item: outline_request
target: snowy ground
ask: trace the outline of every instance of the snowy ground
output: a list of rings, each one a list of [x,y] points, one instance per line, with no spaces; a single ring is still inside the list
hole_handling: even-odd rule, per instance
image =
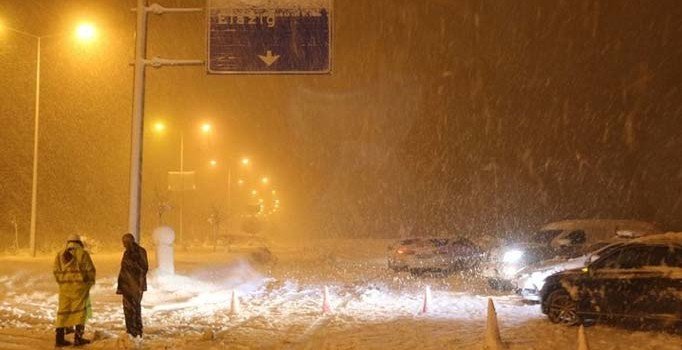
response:
[[[482,281],[467,279],[461,276],[413,278],[407,274],[386,271],[384,257],[386,242],[377,240],[312,242],[303,247],[290,244],[270,245],[276,260],[269,262],[263,256],[242,251],[232,253],[204,251],[193,254],[182,252],[177,253],[177,275],[172,277],[150,276],[150,289],[143,299],[145,339],[140,348],[148,349],[481,349],[484,332],[487,297],[492,296],[496,304],[502,337],[512,349],[576,349],[577,329],[550,324],[535,305],[525,305],[514,297],[487,292]],[[33,258],[0,257],[0,349],[53,349],[54,333],[51,325],[57,302],[57,287],[51,275],[52,257]],[[125,349],[134,346],[123,334],[123,318],[119,297],[115,295],[115,280],[120,254],[93,254],[98,271],[98,282],[91,294],[94,306],[94,317],[87,326],[88,336],[100,339],[86,348],[97,349]],[[657,332],[635,332],[619,328],[597,325],[586,330],[592,349],[682,349],[682,336]],[[419,315],[426,285],[431,287],[433,296],[429,314]],[[333,313],[321,313],[323,286],[329,286]],[[241,311],[234,315],[229,310],[232,289],[237,289],[241,302]]]

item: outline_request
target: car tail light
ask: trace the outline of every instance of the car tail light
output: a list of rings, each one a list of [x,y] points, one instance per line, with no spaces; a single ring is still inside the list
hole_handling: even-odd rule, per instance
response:
[[[398,254],[410,255],[414,254],[414,251],[406,248],[399,248],[397,251]]]

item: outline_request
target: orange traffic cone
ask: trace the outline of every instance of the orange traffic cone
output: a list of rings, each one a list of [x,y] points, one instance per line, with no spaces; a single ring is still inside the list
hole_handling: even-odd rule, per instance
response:
[[[423,302],[421,309],[419,313],[420,314],[425,314],[429,312],[431,301],[431,291],[430,286],[426,286],[425,288]]]
[[[329,300],[329,291],[327,286],[325,286],[324,289],[323,293],[323,297],[322,312],[325,313],[331,313],[332,311],[332,309]]]
[[[240,304],[239,299],[237,295],[237,293],[235,289],[232,290],[231,305],[231,314],[238,314],[240,311]]]
[[[581,325],[579,329],[578,336],[578,350],[590,350],[584,330],[584,327]]]
[[[487,319],[485,339],[485,343],[484,350],[502,350],[507,348],[501,340],[495,307],[493,302],[490,297],[488,300],[488,306]]]

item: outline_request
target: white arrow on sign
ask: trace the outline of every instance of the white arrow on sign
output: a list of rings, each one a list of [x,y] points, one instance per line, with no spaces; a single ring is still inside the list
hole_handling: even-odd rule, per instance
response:
[[[261,55],[258,55],[258,56],[268,67],[272,65],[280,56],[278,55],[273,55],[271,50],[267,50],[266,54],[265,56]]]

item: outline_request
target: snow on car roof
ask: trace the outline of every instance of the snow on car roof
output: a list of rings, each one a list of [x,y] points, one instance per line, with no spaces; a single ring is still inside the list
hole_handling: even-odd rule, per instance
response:
[[[667,233],[645,236],[629,241],[632,243],[638,243],[661,244],[669,244],[678,245],[682,246],[682,232],[667,232]]]
[[[588,227],[600,227],[621,226],[623,230],[633,229],[657,231],[656,225],[652,223],[637,220],[615,219],[578,219],[574,220],[566,220],[549,223],[545,225],[540,229],[547,230],[560,229],[565,230]]]

